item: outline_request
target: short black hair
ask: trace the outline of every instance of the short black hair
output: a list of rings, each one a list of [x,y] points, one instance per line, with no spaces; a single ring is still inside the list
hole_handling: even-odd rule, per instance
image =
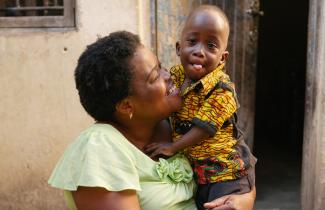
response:
[[[138,47],[142,45],[138,36],[130,32],[124,31],[117,31],[97,40],[96,42],[88,46],[79,58],[77,66],[75,70],[75,80],[81,103],[87,113],[97,121],[109,121],[114,120],[115,105],[130,94],[130,82],[132,78],[132,72],[133,66],[129,63]]]
[[[219,7],[215,5],[205,4],[199,6],[190,12],[190,13],[187,17],[185,21],[184,26],[192,19],[193,16],[200,12],[209,11],[209,10],[215,12],[225,21],[226,25],[226,28],[228,35],[230,31],[230,26],[228,17],[227,16],[223,10]],[[183,28],[181,32],[182,34],[185,27],[183,27]]]

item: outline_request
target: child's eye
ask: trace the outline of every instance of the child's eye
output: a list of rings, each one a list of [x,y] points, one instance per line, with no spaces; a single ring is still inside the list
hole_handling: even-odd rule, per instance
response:
[[[208,43],[207,45],[209,49],[216,49],[217,47],[218,46],[214,43]]]
[[[191,45],[195,44],[196,43],[196,39],[192,38],[188,38],[190,39],[187,39],[187,42]]]

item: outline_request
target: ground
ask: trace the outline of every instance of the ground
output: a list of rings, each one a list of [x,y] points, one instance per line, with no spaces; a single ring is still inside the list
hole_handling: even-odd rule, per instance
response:
[[[300,191],[301,169],[301,152],[289,147],[279,149],[275,149],[274,146],[267,144],[259,148],[258,155],[258,163],[256,167],[256,178],[257,195],[254,210],[299,210],[300,202]]]

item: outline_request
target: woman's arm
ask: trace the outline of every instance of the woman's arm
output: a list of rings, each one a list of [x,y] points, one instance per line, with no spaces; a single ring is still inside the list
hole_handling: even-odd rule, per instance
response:
[[[237,195],[233,194],[231,195],[227,195],[204,204],[204,207],[210,210],[252,210],[254,205],[254,203],[256,196],[256,187],[254,187],[251,191],[251,192],[243,194]]]
[[[77,191],[72,191],[72,195],[78,210],[140,210],[139,202],[135,190],[125,190],[117,192],[107,191],[106,189],[98,187],[78,187]]]

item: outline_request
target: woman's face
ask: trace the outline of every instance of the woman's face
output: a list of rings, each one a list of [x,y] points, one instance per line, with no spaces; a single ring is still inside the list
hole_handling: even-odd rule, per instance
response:
[[[134,107],[133,117],[141,118],[141,120],[160,120],[169,116],[173,112],[180,108],[181,104],[181,99],[179,95],[179,90],[174,85],[171,79],[168,71],[160,66],[160,63],[155,55],[147,48],[143,46],[140,46],[135,53],[134,57],[132,59],[130,64],[134,66],[133,75],[133,79],[131,83],[131,97]]]

